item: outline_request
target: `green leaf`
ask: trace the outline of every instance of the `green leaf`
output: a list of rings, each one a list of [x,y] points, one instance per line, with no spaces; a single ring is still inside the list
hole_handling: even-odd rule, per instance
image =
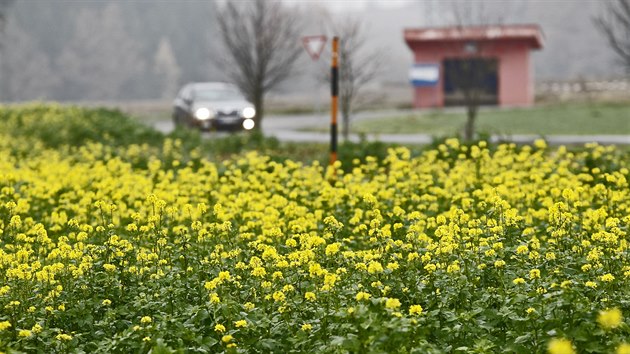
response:
[[[531,336],[531,333],[526,333],[528,334],[522,335],[520,336],[515,339],[514,342],[515,343],[517,344],[524,343],[530,340]]]
[[[262,348],[269,350],[274,350],[277,346],[278,345],[277,341],[269,338],[265,338],[267,339],[263,339],[258,342]]]

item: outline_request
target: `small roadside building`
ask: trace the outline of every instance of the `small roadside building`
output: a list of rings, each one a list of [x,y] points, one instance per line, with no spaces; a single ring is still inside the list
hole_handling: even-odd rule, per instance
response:
[[[543,48],[543,37],[539,25],[499,25],[493,26],[450,27],[404,29],[404,39],[414,54],[414,63],[410,71],[410,80],[414,88],[414,108],[423,108],[462,105],[464,101],[464,85],[471,86],[461,81],[464,66],[483,68],[483,70],[473,70],[482,76],[473,83],[480,93],[479,104],[506,106],[531,106],[534,100],[533,83],[533,71],[530,58],[530,51]]]

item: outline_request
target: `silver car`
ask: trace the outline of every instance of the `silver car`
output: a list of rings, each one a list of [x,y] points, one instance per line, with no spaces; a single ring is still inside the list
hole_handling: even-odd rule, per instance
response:
[[[254,106],[244,98],[236,86],[228,83],[218,82],[187,83],[180,91],[174,101],[173,119],[176,126],[196,127],[203,130],[227,130],[231,131],[242,130],[250,130],[254,128],[256,112]]]

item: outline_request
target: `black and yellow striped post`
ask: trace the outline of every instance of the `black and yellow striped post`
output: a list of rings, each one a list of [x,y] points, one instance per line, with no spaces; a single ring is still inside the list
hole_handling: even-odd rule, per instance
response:
[[[331,74],[331,138],[330,161],[331,166],[337,159],[337,145],[338,135],[337,122],[338,100],[338,82],[339,78],[338,63],[338,50],[339,38],[335,35],[332,42],[332,51]]]

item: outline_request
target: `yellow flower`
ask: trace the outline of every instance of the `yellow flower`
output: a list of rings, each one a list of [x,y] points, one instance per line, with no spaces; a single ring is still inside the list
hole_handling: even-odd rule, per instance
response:
[[[305,295],[305,299],[309,301],[314,301],[316,300],[316,296],[315,293],[311,292],[306,292]]]
[[[360,292],[356,294],[356,300],[359,301],[363,300],[367,300],[369,299],[371,295],[368,293],[364,292]]]
[[[437,268],[438,267],[434,264],[430,263],[426,265],[425,265],[424,269],[428,272],[430,273],[435,271]]]
[[[107,272],[114,272],[116,270],[116,266],[111,264],[104,264],[103,267]]]
[[[30,337],[32,335],[32,331],[23,329],[19,331],[18,334],[19,337]]]
[[[8,321],[4,321],[0,322],[0,331],[2,331],[7,329],[11,327],[11,323]]]
[[[526,312],[529,316],[530,315],[537,312],[536,311],[534,308],[530,307],[526,310]]]
[[[148,336],[144,337],[143,340],[144,342],[148,342],[151,341],[151,338]]]
[[[64,341],[68,341],[72,339],[72,336],[68,335],[69,334],[65,334],[61,333],[63,334],[59,334],[55,337],[57,340]]]
[[[399,300],[395,298],[388,298],[385,302],[385,307],[388,309],[396,309],[401,306],[401,304]]]
[[[612,329],[618,327],[622,323],[623,319],[622,312],[617,308],[611,308],[613,309],[608,309],[600,311],[597,317],[597,321],[602,328],[607,329]]]
[[[447,273],[455,273],[459,272],[461,268],[460,267],[458,264],[450,264],[447,268]]]
[[[152,318],[148,316],[145,316],[141,318],[140,322],[143,324],[148,324],[152,322]]]
[[[102,305],[107,306],[111,305],[111,300],[107,299],[106,299],[102,301]]]
[[[561,282],[560,286],[562,287],[560,288],[568,288],[573,282],[570,280],[566,280],[562,282]]]
[[[229,335],[224,335],[222,338],[222,342],[227,343],[231,342],[233,340],[233,336],[232,336],[228,334]]]
[[[36,323],[31,329],[32,332],[36,334],[41,333],[43,329],[43,328],[40,324]]]
[[[11,288],[8,286],[2,286],[4,287],[0,287],[0,296],[2,296],[8,293]]]
[[[210,302],[213,303],[220,303],[221,301],[219,295],[215,293],[211,293],[209,296],[210,298]]]
[[[513,280],[513,284],[517,285],[521,284],[525,284],[525,280],[524,279],[519,277],[520,278],[517,278]]]
[[[216,324],[214,328],[215,331],[220,333],[224,333],[226,329],[224,325],[220,324]]]
[[[267,274],[265,269],[262,267],[257,267],[253,269],[251,274],[254,276],[259,277],[263,277]]]
[[[325,253],[327,256],[331,256],[339,252],[340,248],[340,244],[338,243],[332,243],[334,244],[327,245],[325,251]]]
[[[389,271],[394,271],[400,268],[398,262],[389,262],[387,265],[387,269],[391,270]]]
[[[312,329],[312,325],[307,323],[301,326],[301,330],[306,332],[307,331],[313,330]]]
[[[543,139],[536,139],[534,142],[534,146],[539,149],[545,149],[547,146],[547,144],[545,140]]]
[[[585,281],[585,285],[586,287],[595,288],[597,287],[597,284],[596,283],[591,281],[587,281],[586,283]]]
[[[612,274],[608,273],[606,274],[601,276],[600,279],[601,281],[608,282],[612,282],[615,278]]]
[[[540,270],[536,269],[531,269],[529,273],[529,278],[531,279],[535,279],[540,278]]]
[[[630,354],[630,343],[623,343],[619,345],[616,350],[616,354]]]
[[[219,282],[218,282],[216,278],[211,281],[208,281],[204,283],[204,288],[207,290],[212,290],[216,289],[217,286]]]
[[[497,268],[501,268],[501,267],[505,266],[506,262],[502,260],[498,260],[494,262],[494,266]]]
[[[229,272],[230,271],[221,271],[220,273],[219,271],[218,279],[222,281],[227,281],[231,280],[231,276]]]
[[[245,320],[237,320],[239,321],[235,321],[235,326],[238,328],[243,328],[247,327],[247,321]]]
[[[371,272],[371,274],[383,272],[383,270],[384,270],[380,262],[375,261],[371,261],[368,265],[367,269],[370,274]]]
[[[422,305],[411,305],[409,309],[409,314],[412,315],[418,315],[422,313],[423,309],[421,306]]]
[[[246,310],[250,311],[255,308],[255,305],[253,303],[249,302],[248,302],[243,305]]]
[[[284,293],[281,291],[275,291],[272,296],[275,302],[284,302],[286,297]]]
[[[563,338],[562,339],[554,338],[548,344],[548,354],[574,354],[576,353],[572,345],[571,341]]]

